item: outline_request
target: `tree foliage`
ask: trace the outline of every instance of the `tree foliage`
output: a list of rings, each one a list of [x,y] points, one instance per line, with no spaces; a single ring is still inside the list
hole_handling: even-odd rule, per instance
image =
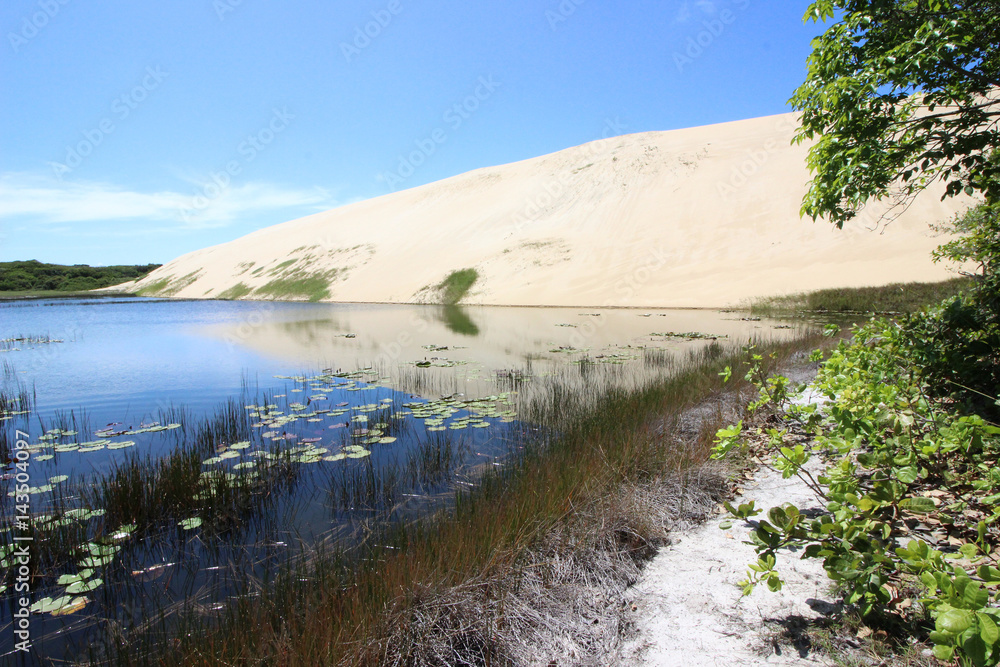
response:
[[[808,164],[814,174],[801,211],[813,218],[826,217],[839,227],[856,215],[868,200],[889,198],[903,206],[918,192],[937,180],[945,183],[945,196],[978,193],[995,197],[1000,165],[989,160],[989,153],[997,147],[1000,136],[1000,0],[817,0],[809,6],[804,19],[819,22],[835,19],[825,33],[813,40],[806,79],[789,101],[802,117],[796,140],[818,139],[809,151]]]
[[[115,285],[140,278],[159,266],[155,264],[132,266],[117,266],[93,267],[86,265],[78,265],[68,266],[42,263],[35,260],[28,261],[0,262],[0,291],[82,291]]]

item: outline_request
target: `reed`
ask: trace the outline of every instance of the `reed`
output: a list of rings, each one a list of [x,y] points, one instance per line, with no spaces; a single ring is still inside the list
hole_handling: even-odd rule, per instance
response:
[[[350,664],[355,665],[505,664],[511,662],[506,630],[515,620],[504,608],[531,568],[526,565],[553,534],[570,534],[567,544],[614,545],[625,556],[622,564],[648,557],[652,544],[640,522],[625,518],[621,502],[611,529],[591,520],[626,487],[645,488],[679,478],[707,459],[714,427],[724,416],[710,413],[683,447],[672,433],[685,430],[684,415],[696,405],[713,402],[724,392],[719,373],[725,365],[738,367],[732,376],[740,377],[741,354],[734,346],[708,345],[675,366],[669,379],[622,388],[621,368],[601,370],[598,364],[550,377],[518,409],[527,422],[509,432],[505,465],[484,470],[474,487],[456,490],[452,505],[432,518],[371,527],[369,536],[357,548],[321,550],[276,571],[254,597],[241,598],[215,624],[184,626],[188,634],[165,633],[144,643],[146,650],[123,650],[115,656],[114,664],[170,663],[199,665],[267,662],[284,665]],[[436,450],[418,455],[412,466],[430,479],[448,468],[445,441]],[[773,363],[818,343],[812,338],[789,343],[761,344]],[[381,487],[358,476],[358,498],[377,498]],[[745,393],[749,388],[738,381],[725,390]],[[582,375],[588,381],[581,391],[576,379]],[[677,512],[684,514],[684,501],[675,503]]]
[[[765,317],[798,316],[811,313],[836,314],[895,314],[912,313],[969,289],[973,286],[973,279],[963,277],[935,283],[895,283],[878,287],[836,288],[756,300],[748,306],[752,315]]]

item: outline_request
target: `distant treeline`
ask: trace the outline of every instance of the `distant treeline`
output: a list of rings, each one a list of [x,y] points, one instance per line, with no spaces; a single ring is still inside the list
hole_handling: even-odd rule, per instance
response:
[[[0,291],[81,291],[105,287],[137,279],[158,268],[159,264],[92,267],[88,265],[75,265],[71,266],[41,263],[35,260],[27,261],[0,262]]]

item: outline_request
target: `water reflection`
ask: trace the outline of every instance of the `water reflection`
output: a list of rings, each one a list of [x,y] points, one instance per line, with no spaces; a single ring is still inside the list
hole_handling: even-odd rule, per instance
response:
[[[798,327],[774,320],[744,320],[736,313],[694,309],[649,311],[606,309],[335,304],[267,304],[271,311],[250,323],[251,310],[246,320],[200,327],[199,334],[236,343],[240,348],[276,360],[288,367],[343,370],[374,369],[388,386],[430,398],[453,393],[474,397],[494,393],[498,380],[516,373],[542,376],[583,361],[607,364],[633,364],[648,368],[651,354],[671,356],[695,350],[719,339],[742,343],[753,337],[786,339],[798,334]]]
[[[474,337],[479,335],[480,330],[462,307],[455,305],[442,306],[441,315],[441,320],[451,332]]]
[[[38,641],[50,655],[79,656],[105,622],[134,627],[164,611],[194,605],[213,614],[288,557],[288,545],[367,533],[369,522],[389,517],[403,521],[443,502],[458,485],[473,486],[482,468],[499,465],[520,431],[536,427],[523,421],[522,408],[552,384],[567,388],[557,402],[598,395],[608,386],[644,383],[672,372],[677,358],[724,338],[740,344],[752,336],[786,338],[798,333],[785,323],[741,320],[738,314],[704,310],[645,311],[393,305],[162,301],[138,299],[122,302],[62,301],[50,308],[0,304],[0,340],[18,334],[48,334],[65,342],[6,351],[2,382],[24,381],[37,388],[37,411],[0,424],[1,442],[14,443],[23,428],[30,443],[32,485],[59,487],[31,495],[34,524],[67,539],[38,539],[61,560],[40,572],[35,596],[69,594],[59,576],[76,576],[83,567],[101,579],[78,616],[34,615]],[[192,482],[171,485],[186,510],[145,522],[133,537],[108,545],[106,535],[122,528],[131,516],[110,521],[116,494],[94,495],[94,480],[109,480],[131,462],[146,472],[114,479],[154,479],[157,470],[191,471]],[[182,507],[179,501],[148,503],[140,484],[122,484],[121,507]],[[0,596],[0,627],[9,627],[15,608],[12,590]],[[112,550],[100,573],[79,559]],[[10,544],[13,511],[0,516],[0,537]],[[8,500],[14,476],[8,468],[0,485],[0,506]],[[250,502],[233,520],[215,518],[221,507],[241,507]],[[220,420],[205,420],[218,405],[232,399]],[[9,632],[0,638],[0,656],[11,649]],[[161,466],[170,456],[194,466]],[[281,481],[261,491],[256,484],[272,479]],[[197,518],[205,523],[191,529],[185,522]],[[239,425],[239,433],[215,423]],[[178,450],[199,446],[189,457]],[[108,514],[76,516],[83,510]]]

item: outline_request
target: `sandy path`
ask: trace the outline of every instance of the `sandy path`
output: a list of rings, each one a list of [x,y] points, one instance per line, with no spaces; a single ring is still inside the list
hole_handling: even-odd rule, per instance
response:
[[[788,645],[776,646],[770,637],[782,630],[782,622],[816,618],[832,606],[833,598],[829,593],[830,582],[818,560],[800,560],[797,554],[786,552],[779,555],[778,567],[786,584],[778,594],[759,586],[750,597],[742,598],[736,583],[745,577],[747,563],[757,560],[753,548],[745,543],[751,527],[739,521],[726,531],[719,528],[726,517],[721,515],[684,535],[653,559],[632,591],[636,635],[622,645],[617,664],[638,666],[833,665],[829,659]],[[761,469],[745,487],[740,503],[753,498],[764,509],[789,501],[802,509],[822,507],[813,493],[798,479],[783,480],[778,473]]]

